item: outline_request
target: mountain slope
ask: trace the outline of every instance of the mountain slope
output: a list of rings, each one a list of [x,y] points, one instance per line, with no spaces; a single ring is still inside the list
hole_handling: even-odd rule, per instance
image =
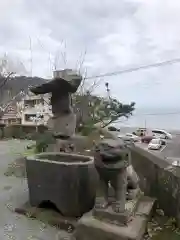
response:
[[[14,96],[15,96],[21,91],[27,92],[29,86],[39,85],[47,81],[48,80],[42,79],[44,78],[33,77],[19,76],[18,76],[10,78],[6,83],[5,78],[0,78],[0,105],[6,104],[10,101],[11,101]]]

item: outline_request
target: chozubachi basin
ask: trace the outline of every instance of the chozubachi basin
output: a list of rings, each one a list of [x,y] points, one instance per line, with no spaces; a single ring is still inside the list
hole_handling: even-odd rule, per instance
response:
[[[63,216],[72,217],[79,217],[93,208],[95,200],[97,181],[98,183],[98,177],[94,165],[94,161],[93,157],[74,154],[70,153],[54,152],[50,153],[46,152],[27,157],[26,160],[26,167],[29,191],[30,204],[37,207],[44,202],[51,202],[60,212]]]

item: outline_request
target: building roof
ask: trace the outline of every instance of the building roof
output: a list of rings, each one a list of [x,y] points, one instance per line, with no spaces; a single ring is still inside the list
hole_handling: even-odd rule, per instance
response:
[[[18,113],[16,104],[12,103],[10,104],[9,104],[5,111],[2,113],[1,119],[9,119],[12,118],[10,119],[14,118],[18,118]]]

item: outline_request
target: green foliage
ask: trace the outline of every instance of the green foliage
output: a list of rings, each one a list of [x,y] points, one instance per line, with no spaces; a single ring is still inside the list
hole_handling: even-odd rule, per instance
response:
[[[133,110],[134,111],[135,107],[135,103],[133,102],[129,104],[123,104],[117,100],[118,99],[107,97],[109,98],[104,98],[92,95],[88,93],[87,93],[83,95],[75,95],[74,98],[75,105],[75,109],[77,116],[77,130],[81,129],[82,131],[82,125],[86,130],[91,128],[94,124],[98,123],[102,123],[103,127],[104,127],[117,120],[122,117],[126,117],[127,118],[132,115]]]
[[[94,128],[94,130],[97,128],[95,128],[93,123],[89,123],[89,125],[87,122],[86,124],[79,127],[78,132],[82,132],[80,133],[84,136],[87,136],[91,133]]]
[[[49,144],[53,144],[55,143],[55,139],[52,134],[51,132],[46,131],[38,134],[37,133],[36,139],[36,143],[35,152],[38,153],[45,152],[47,147],[48,147]]]
[[[117,99],[113,98],[115,99],[102,99],[101,103],[100,103],[99,107],[96,107],[96,112],[97,120],[102,122],[106,121],[110,121],[107,124],[107,125],[117,120],[121,117],[125,117],[128,118],[132,113],[134,109],[135,103],[128,104],[124,104],[120,103]]]
[[[36,140],[37,136],[41,131],[45,131],[47,128],[43,126],[44,127],[38,126],[38,128],[35,126],[29,126],[17,124],[18,125],[11,125],[4,127],[4,134],[3,134],[5,138],[10,138],[23,139],[32,140]]]
[[[4,134],[6,138],[11,138],[24,139],[25,137],[25,133],[23,131],[21,126],[19,125],[9,125],[11,126],[6,126],[4,129]]]

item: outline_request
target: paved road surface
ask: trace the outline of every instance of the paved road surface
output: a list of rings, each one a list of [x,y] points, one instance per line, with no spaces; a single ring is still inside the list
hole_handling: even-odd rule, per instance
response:
[[[161,151],[152,150],[148,150],[147,148],[147,144],[137,144],[144,149],[145,149],[153,154],[163,157],[164,159],[170,163],[174,162],[175,160],[179,160],[180,162],[180,130],[169,130],[169,132],[173,135],[173,139],[172,140],[168,140],[167,143],[166,147],[160,150]],[[128,133],[126,132],[132,133],[130,132],[136,131],[137,128],[125,127],[121,127],[121,134]]]
[[[0,239],[2,240],[6,239],[19,240],[51,240],[49,239],[56,240],[57,238],[57,229],[49,226],[46,226],[40,222],[36,220],[28,219],[27,217],[19,215],[11,211],[11,207],[16,205],[17,203],[24,202],[24,197],[27,197],[28,192],[27,191],[27,185],[26,180],[14,177],[7,177],[3,175],[3,174],[7,167],[9,163],[14,160],[14,155],[16,155],[24,149],[27,144],[27,142],[16,140],[12,141],[8,141],[8,144],[5,140],[0,142]]]
[[[173,137],[172,141],[168,141],[166,148],[162,151],[162,156],[170,158],[170,157],[175,158],[180,158],[180,135],[177,135],[173,136]]]
[[[180,161],[180,134],[175,134],[174,132],[173,137],[173,139],[171,140],[167,140],[167,142],[166,146],[159,150],[148,150],[148,144],[146,144],[138,143],[137,145],[142,148],[157,156],[161,156],[159,157],[164,158],[164,160],[172,164],[175,160]]]

